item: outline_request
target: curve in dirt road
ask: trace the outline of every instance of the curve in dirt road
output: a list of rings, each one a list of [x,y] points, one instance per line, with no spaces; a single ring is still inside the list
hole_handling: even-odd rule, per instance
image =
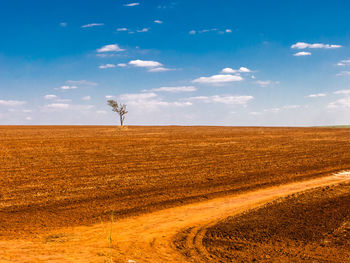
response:
[[[343,172],[335,175],[273,187],[237,195],[233,195],[178,207],[163,210],[152,213],[119,220],[112,224],[104,223],[98,225],[59,229],[44,236],[40,236],[30,240],[8,240],[0,241],[0,262],[134,262],[203,262],[210,261],[205,249],[202,245],[202,239],[208,227],[225,218],[265,204],[281,197],[318,187],[341,183],[350,180],[350,172]],[[108,243],[108,237],[112,237],[112,243]]]

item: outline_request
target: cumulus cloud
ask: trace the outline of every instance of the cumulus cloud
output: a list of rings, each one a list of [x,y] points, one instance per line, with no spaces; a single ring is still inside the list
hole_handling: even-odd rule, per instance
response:
[[[116,31],[120,32],[127,31],[129,30],[126,28],[117,28]]]
[[[178,86],[174,87],[163,87],[151,89],[150,91],[157,92],[168,92],[172,93],[187,92],[193,92],[197,90],[197,88],[193,86]]]
[[[0,106],[20,106],[26,104],[26,101],[10,100],[0,100]]]
[[[205,103],[220,103],[234,105],[247,105],[250,101],[254,99],[254,97],[252,96],[237,96],[227,95],[223,96],[219,95],[216,95],[212,96],[199,96],[187,98],[186,100],[191,101],[197,101]]]
[[[334,92],[334,94],[335,94],[350,95],[350,89],[346,90],[339,90]]]
[[[338,65],[336,66],[345,66],[350,65],[350,59],[346,60],[342,60],[336,64]]]
[[[128,94],[124,94],[120,95],[120,99],[124,101],[133,101],[146,100],[148,99],[157,97],[157,94],[155,93],[126,93]]]
[[[305,48],[315,49],[319,48],[326,49],[331,49],[340,48],[343,46],[339,45],[330,44],[316,43],[312,44],[303,42],[298,42],[295,44],[291,45],[291,48],[296,49],[307,49]]]
[[[102,69],[114,68],[117,67],[113,64],[103,64],[105,65],[100,65],[99,68]]]
[[[222,69],[221,73],[234,74],[238,72],[239,71],[231,68],[225,68],[223,69]]]
[[[88,24],[81,26],[81,28],[88,28],[100,26],[104,26],[104,23],[92,23]]]
[[[108,99],[112,99],[116,96],[110,95],[106,95],[105,98]]]
[[[98,53],[111,52],[121,52],[126,50],[121,48],[120,48],[118,44],[109,44],[111,45],[106,45],[98,49],[97,50]]]
[[[137,2],[134,3],[124,4],[125,7],[131,7],[138,6],[141,4]]]
[[[116,65],[119,67],[126,67],[128,65],[124,63],[120,63]]]
[[[59,88],[63,90],[77,89],[79,87],[75,86],[71,86],[66,85],[62,86]]]
[[[152,92],[153,93],[135,93],[123,94],[119,96],[119,99],[127,104],[127,105],[136,107],[140,109],[148,109],[153,110],[159,107],[183,107],[190,106],[193,104],[189,101],[176,101],[170,102],[162,100],[156,93]]]
[[[233,69],[228,67],[223,69],[222,69],[221,73],[230,74],[245,73],[250,73],[251,71],[251,70],[245,67],[240,67],[240,68],[236,70],[237,69]]]
[[[327,106],[327,108],[330,109],[347,108],[346,109],[350,108],[350,97],[346,97],[330,103]]]
[[[213,84],[213,85],[229,83],[241,81],[244,79],[241,76],[225,74],[226,75],[220,74],[217,75],[215,75],[208,77],[202,77],[192,80],[193,83],[208,84]]]
[[[149,28],[144,28],[140,30],[135,30],[140,33],[144,32],[148,32],[149,30]]]
[[[128,63],[130,65],[137,67],[149,67],[147,68],[156,67],[162,67],[163,65],[162,63],[155,61],[147,61],[141,60],[137,59],[139,60],[133,60]]]
[[[306,96],[306,98],[313,98],[324,97],[327,95],[324,93],[320,93],[316,94],[311,94]]]
[[[311,56],[311,52],[306,52],[302,51],[304,52],[298,52],[292,55],[295,56]]]
[[[276,84],[280,84],[279,83],[278,81],[262,80],[257,80],[255,83],[259,85],[261,87],[266,87],[271,86]]]
[[[52,94],[47,94],[49,95],[45,95],[44,98],[48,100],[55,99],[57,99],[57,96]]]
[[[225,32],[228,33],[232,33],[232,30],[230,29],[226,29]]]
[[[67,109],[69,108],[69,104],[57,103],[53,103],[51,104],[45,105],[46,108],[55,109]]]
[[[154,20],[154,23],[158,24],[162,24],[164,22],[160,20]]]

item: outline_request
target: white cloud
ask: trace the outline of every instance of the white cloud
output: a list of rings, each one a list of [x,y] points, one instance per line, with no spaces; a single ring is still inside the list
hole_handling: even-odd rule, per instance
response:
[[[228,83],[240,81],[244,80],[243,79],[241,76],[233,75],[228,75],[218,74],[220,75],[215,75],[208,77],[202,77],[195,79],[192,81],[193,83],[208,84],[212,84],[214,85]]]
[[[144,28],[140,30],[135,30],[140,33],[143,32],[148,32],[149,30],[149,28]]]
[[[129,30],[126,28],[117,28],[116,31],[120,32],[127,31]]]
[[[29,121],[33,119],[32,118],[28,116],[29,117],[27,117],[24,119]]]
[[[167,68],[163,67],[157,67],[155,68],[151,68],[147,71],[152,72],[162,72],[174,70],[174,69]]]
[[[139,60],[133,60],[129,62],[129,66],[130,65],[137,67],[161,67],[164,65],[159,62],[155,61],[147,61],[141,60],[137,59]]]
[[[261,87],[266,87],[271,86],[276,84],[280,84],[279,83],[278,81],[273,81],[267,80],[265,81],[261,80],[257,80],[256,83]]]
[[[328,109],[347,108],[346,109],[350,108],[350,97],[346,97],[348,98],[343,98],[333,102],[329,103],[327,106]]]
[[[294,56],[311,56],[311,52],[298,52],[294,54],[292,55]]]
[[[338,76],[346,76],[350,75],[350,71],[343,71],[337,74],[335,75]]]
[[[0,106],[20,106],[26,104],[26,102],[25,101],[9,100],[0,100]]]
[[[113,64],[103,64],[105,65],[100,65],[99,68],[102,69],[114,68],[117,67]]]
[[[232,30],[230,29],[219,30],[218,28],[208,28],[210,29],[194,30],[190,30],[189,33],[191,35],[197,34],[197,33],[201,34],[203,33],[214,32],[214,31],[218,33],[219,34],[232,33]]]
[[[240,67],[238,70],[227,67],[227,68],[222,69],[221,73],[230,74],[245,73],[250,73],[251,71],[251,70],[245,67]]]
[[[158,24],[162,24],[164,22],[160,20],[154,20],[154,23]]]
[[[327,95],[324,93],[319,93],[317,94],[311,94],[306,96],[306,98],[315,98],[320,97],[324,97]]]
[[[128,65],[124,63],[120,63],[116,65],[119,67],[126,67]]]
[[[335,91],[334,94],[338,94],[349,95],[350,94],[350,90],[337,90],[339,91]]]
[[[88,24],[81,26],[81,28],[87,28],[99,26],[104,26],[104,23],[92,23]]]
[[[249,102],[255,98],[252,96],[237,96],[227,95],[223,96],[219,95],[215,95],[213,96],[203,96],[191,97],[185,100],[192,101],[197,101],[205,103],[220,103],[234,105],[245,105]]]
[[[49,95],[45,95],[44,98],[49,100],[52,99],[57,99],[57,96],[52,94],[47,94]]]
[[[251,70],[245,67],[240,67],[239,72],[246,73],[252,72],[251,71]]]
[[[235,70],[231,68],[227,67],[227,68],[222,69],[221,73],[223,73],[234,74],[238,72],[238,70]]]
[[[45,105],[46,108],[57,109],[67,109],[69,108],[69,104],[57,103],[53,103],[51,104]]]
[[[92,86],[97,86],[98,84],[98,83],[90,81],[84,80],[67,80],[66,83],[72,85],[77,85]]]
[[[329,49],[341,48],[343,46],[339,45],[329,44],[316,43],[312,44],[303,42],[297,42],[297,43],[292,45],[291,48],[296,49],[304,49],[309,48],[314,49],[318,48]]]
[[[153,110],[159,107],[183,107],[190,106],[193,104],[189,101],[178,101],[170,102],[162,100],[157,94],[152,92],[153,93],[135,93],[123,94],[119,96],[119,99],[125,103],[130,106],[136,107],[139,109],[148,109]]]
[[[82,100],[87,101],[91,100],[91,96],[86,96],[82,97]]]
[[[175,87],[163,87],[151,89],[150,91],[157,92],[169,92],[173,93],[184,92],[192,92],[197,90],[197,88],[193,86],[179,86]]]
[[[107,99],[111,99],[115,97],[116,96],[110,95],[106,95],[105,98]]]
[[[346,60],[342,60],[336,64],[338,65],[336,66],[345,66],[350,65],[350,59]]]
[[[111,45],[106,45],[97,50],[98,53],[109,52],[119,52],[124,51],[126,50],[121,48],[117,45],[119,44],[109,44]]]
[[[129,94],[124,94],[120,95],[120,99],[124,101],[133,101],[146,100],[148,99],[157,97],[157,94],[155,93],[127,93]]]
[[[67,25],[67,23],[65,22],[61,22],[60,25],[62,27],[66,27]]]
[[[63,90],[77,89],[79,87],[75,86],[71,86],[66,85],[62,86],[59,88]]]
[[[95,113],[100,114],[107,114],[107,111],[103,110],[99,110]]]
[[[124,4],[124,6],[128,7],[132,7],[140,5],[140,3],[136,2],[134,3]]]

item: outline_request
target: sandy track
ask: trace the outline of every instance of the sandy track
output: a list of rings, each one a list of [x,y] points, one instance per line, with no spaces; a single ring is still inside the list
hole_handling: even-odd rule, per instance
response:
[[[72,228],[57,229],[56,231],[25,240],[17,239],[0,241],[0,262],[109,262],[111,252],[115,262],[195,262],[208,261],[208,256],[202,244],[202,238],[207,227],[227,217],[264,204],[278,198],[317,187],[341,183],[350,179],[348,172],[341,174],[268,188],[237,195],[233,195],[206,201],[159,211],[135,217],[131,217],[114,222],[112,228],[113,246],[110,250],[107,237],[110,231],[110,223],[103,223],[91,226],[84,226]]]

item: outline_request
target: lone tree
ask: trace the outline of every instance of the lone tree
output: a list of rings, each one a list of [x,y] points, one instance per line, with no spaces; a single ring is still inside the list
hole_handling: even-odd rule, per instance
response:
[[[120,123],[122,127],[125,119],[125,115],[129,112],[126,109],[126,105],[124,104],[118,104],[118,102],[114,100],[108,100],[107,103],[111,108],[112,106],[112,111],[113,111],[119,114],[120,119]]]

